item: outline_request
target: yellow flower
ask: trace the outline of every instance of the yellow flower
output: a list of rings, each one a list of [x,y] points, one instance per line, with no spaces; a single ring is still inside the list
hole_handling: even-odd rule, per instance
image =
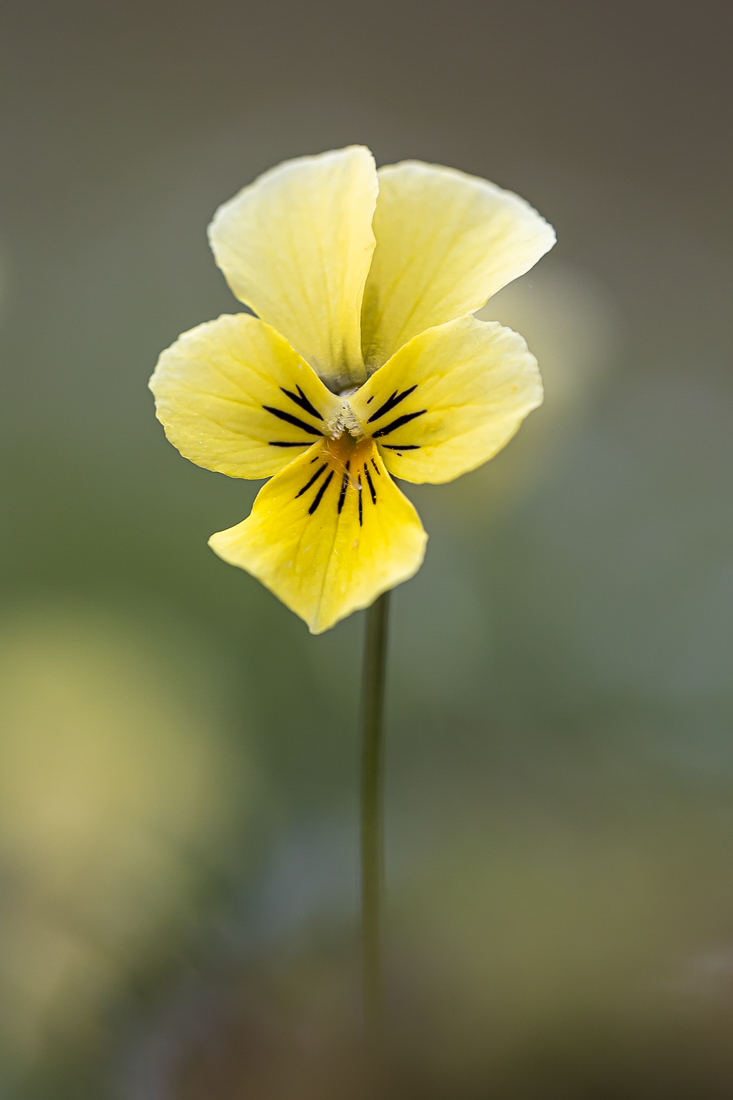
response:
[[[427,538],[416,511],[389,475],[413,482],[446,482],[484,463],[509,441],[525,416],[542,402],[542,388],[537,364],[520,335],[496,323],[478,321],[471,315],[496,291],[531,268],[554,243],[554,230],[522,199],[483,180],[446,168],[410,161],[377,170],[368,148],[354,147],[289,161],[266,173],[218,210],[208,232],[215,257],[236,296],[257,314],[226,315],[188,331],[162,354],[150,383],[168,439],[192,462],[237,478],[271,478],[258,495],[249,519],[209,540],[219,557],[254,574],[318,634],[412,575],[422,563]]]

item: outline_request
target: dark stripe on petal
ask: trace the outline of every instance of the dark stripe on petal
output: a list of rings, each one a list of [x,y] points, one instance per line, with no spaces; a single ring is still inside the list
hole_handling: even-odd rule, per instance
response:
[[[307,483],[296,495],[295,500],[305,493],[310,488],[321,475],[326,468],[325,462],[315,473]]]
[[[399,393],[395,390],[383,405],[379,408],[369,417],[367,422],[370,423],[391,411],[417,388],[417,383],[406,390]]]
[[[377,475],[381,477],[381,472],[378,467],[374,459],[372,457],[371,462]]]
[[[299,385],[296,385],[298,395],[280,386],[281,391],[293,401],[297,405],[305,411],[320,420],[324,419],[318,410],[313,405],[307,397]]]
[[[377,499],[376,494],[369,470],[367,465],[365,463],[364,469],[369,487],[370,492],[373,504],[376,504]]]
[[[424,409],[413,413],[403,415],[381,429],[374,433],[374,439],[388,434],[400,427],[405,425],[426,412],[428,410]]]
[[[361,527],[363,524],[363,504],[361,486],[361,478],[359,475],[358,480],[359,487],[358,498],[358,502],[359,524]]]
[[[349,481],[349,472],[350,460],[347,460],[345,473],[344,473],[338,501],[337,511],[339,515],[343,508],[346,493]]]
[[[326,479],[320,487],[313,501],[308,510],[309,515],[313,515],[320,504],[327,488],[334,475],[334,471],[331,471]]]
[[[420,449],[420,445],[395,445],[384,444],[380,445],[385,449],[388,449],[396,451],[400,451]]]
[[[270,441],[268,445],[282,448],[297,447],[308,447],[312,446],[312,441],[307,441],[290,442],[282,441]],[[317,461],[319,456],[317,458],[311,461]]]
[[[374,395],[372,395],[367,401],[366,403],[369,404],[374,400]]]
[[[397,395],[398,391],[396,389],[385,402],[379,407],[377,411],[368,418],[368,423],[379,417],[383,412],[388,410],[391,406],[391,404]]]
[[[289,413],[272,407],[263,405],[264,409],[272,414],[279,419],[299,428],[312,435],[319,436],[323,435],[320,431]]]

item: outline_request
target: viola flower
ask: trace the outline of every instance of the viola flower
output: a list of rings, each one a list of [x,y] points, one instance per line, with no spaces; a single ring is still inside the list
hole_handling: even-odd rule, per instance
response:
[[[214,255],[234,294],[256,314],[226,315],[190,330],[162,353],[150,383],[167,436],[185,457],[208,469],[243,478],[271,478],[259,493],[248,519],[211,537],[210,545],[225,561],[251,572],[318,634],[415,573],[422,563],[427,538],[415,509],[392,477],[416,483],[449,481],[487,461],[511,439],[525,416],[542,402],[542,387],[536,361],[519,335],[495,322],[482,322],[471,316],[496,291],[531,268],[555,242],[554,230],[523,199],[486,181],[447,168],[409,161],[377,170],[368,148],[357,146],[285,162],[262,176],[218,210],[208,232]]]

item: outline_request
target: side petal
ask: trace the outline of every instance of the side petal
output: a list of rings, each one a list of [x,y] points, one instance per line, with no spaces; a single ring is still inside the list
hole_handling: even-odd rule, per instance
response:
[[[292,346],[334,391],[362,382],[366,376],[361,353],[360,318],[364,287],[374,247],[372,224],[378,186],[374,159],[366,147],[354,146],[345,149],[291,160],[265,173],[218,210],[209,228],[209,239],[217,262],[235,295],[286,337]]]
[[[395,476],[413,482],[443,483],[479,466],[499,451],[514,435],[524,417],[542,402],[543,392],[537,363],[519,334],[494,322],[481,322],[469,315],[427,331],[409,342],[348,401],[362,432],[372,436],[382,450],[387,468]]]
[[[373,224],[377,242],[366,288],[362,313],[362,347],[369,374],[382,365],[405,343],[420,332],[478,309],[500,288],[528,271],[555,243],[554,229],[519,196],[486,181],[448,168],[416,162],[405,162],[379,169],[379,195]]]
[[[276,473],[323,435],[326,423],[339,416],[342,404],[274,329],[245,313],[224,316],[186,332],[161,355],[149,385],[156,397],[156,411],[169,439],[184,456],[200,466],[235,477],[264,478]]]
[[[316,445],[262,487],[249,518],[235,527],[212,536],[209,544],[222,559],[251,573],[307,623],[312,633],[321,633],[353,611],[370,605],[378,595],[413,576],[422,562],[427,538],[415,509],[390,478],[378,452],[369,439],[357,444],[350,436]]]

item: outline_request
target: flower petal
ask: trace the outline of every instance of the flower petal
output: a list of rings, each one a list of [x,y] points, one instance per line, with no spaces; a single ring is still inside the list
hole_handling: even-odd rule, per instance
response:
[[[211,536],[210,545],[221,558],[250,572],[307,623],[312,633],[321,633],[355,610],[370,605],[379,594],[414,575],[422,562],[427,538],[415,509],[390,478],[371,439],[357,443],[347,435],[338,439],[316,444],[264,486],[257,497],[250,517],[235,527]]]
[[[378,187],[373,157],[366,147],[353,147],[289,161],[265,173],[218,210],[209,228],[209,239],[217,262],[236,296],[287,338],[291,345],[334,391],[362,382],[366,376],[361,353],[360,316],[364,287],[374,247],[372,224]]]
[[[526,272],[555,244],[554,229],[520,197],[489,182],[452,169],[410,161],[379,169],[379,194],[374,220],[377,243],[366,287],[362,315],[362,349],[369,374],[386,362],[401,346],[420,332],[478,309],[503,286]]]
[[[348,402],[363,432],[372,435],[382,451],[387,468],[397,477],[413,482],[446,482],[480,465],[493,456],[511,439],[525,416],[542,402],[543,392],[537,363],[520,335],[494,322],[481,322],[469,315],[427,331],[406,344]]]
[[[162,353],[149,384],[156,397],[156,412],[170,440],[186,458],[199,465],[234,477],[261,478],[275,474],[322,435],[326,425],[340,414],[342,404],[274,329],[245,313],[221,316],[218,320],[202,324],[179,337],[173,345]]]

